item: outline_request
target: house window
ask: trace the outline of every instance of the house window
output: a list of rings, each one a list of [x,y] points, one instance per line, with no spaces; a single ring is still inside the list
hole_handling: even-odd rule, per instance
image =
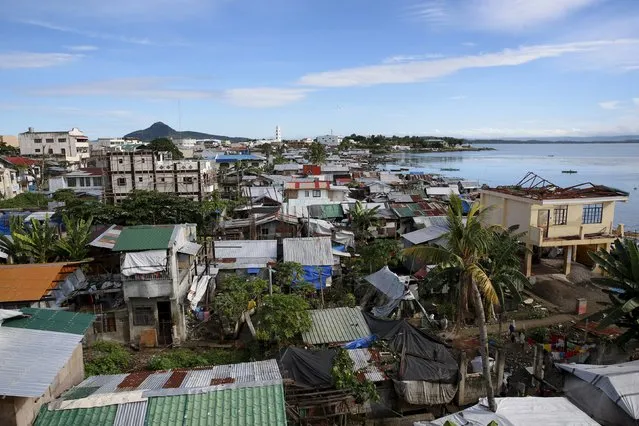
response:
[[[67,180],[67,185],[70,187],[76,187],[77,185],[76,179],[78,178],[72,177],[68,177]]]
[[[124,186],[126,186],[126,178],[117,178],[117,185],[121,187]]]
[[[85,178],[81,177],[79,178],[78,179],[79,183],[81,187],[87,186],[86,185]]]
[[[39,149],[35,149],[36,154],[37,153],[40,153],[42,151]]]
[[[123,159],[121,158],[119,158],[118,161],[119,164],[123,164]]]
[[[144,164],[145,162],[145,158],[141,158],[141,163]]]
[[[66,150],[65,148],[61,148],[61,153],[62,155],[66,155]]]
[[[321,191],[319,190],[313,190],[313,197],[317,198],[321,197]]]
[[[114,332],[117,332],[115,313],[110,312],[97,316],[95,323],[94,324],[94,330],[95,334]]]
[[[58,138],[58,142],[61,143],[65,143],[67,141],[66,138]]]
[[[160,182],[165,182],[165,178],[163,176],[161,179],[160,177]]]
[[[310,191],[306,190],[308,191],[305,191],[305,197],[308,198],[310,197]]]
[[[134,307],[133,310],[133,325],[138,326],[147,326],[155,324],[154,312],[152,307]]]
[[[185,177],[184,176],[183,181],[186,184],[190,184],[194,183],[194,178],[192,177]]]
[[[34,138],[34,143],[42,143],[42,139],[40,138],[36,138],[35,140]]]
[[[139,182],[143,182],[143,177],[139,177],[138,180]]]
[[[583,206],[583,215],[582,224],[597,224],[602,222],[603,204],[588,204]]]
[[[567,218],[568,206],[564,205],[563,206],[559,206],[555,207],[554,212],[553,210],[554,225],[566,225],[567,223]]]
[[[54,153],[53,149],[50,148],[48,151],[49,154],[53,154]]]
[[[46,143],[53,143],[54,141],[54,139],[52,138],[47,138],[46,141]]]
[[[261,230],[261,234],[262,236],[266,236],[270,235],[269,229],[266,227],[262,227]]]
[[[102,186],[102,178],[100,177],[94,177],[93,180],[93,186]]]

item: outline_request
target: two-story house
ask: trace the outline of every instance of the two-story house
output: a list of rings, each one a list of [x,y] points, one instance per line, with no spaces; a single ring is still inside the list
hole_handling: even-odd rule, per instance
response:
[[[300,217],[308,217],[308,207],[315,205],[326,205],[333,204],[340,205],[342,201],[346,201],[349,191],[348,187],[332,185],[329,181],[314,180],[291,181],[284,184],[284,195],[286,202],[283,206],[283,212],[289,215]]]
[[[532,274],[532,252],[540,248],[555,247],[562,247],[564,252],[564,273],[569,275],[572,260],[581,260],[588,262],[588,252],[600,249],[609,249],[610,245],[616,238],[614,222],[615,203],[628,201],[628,193],[609,187],[587,183],[564,188],[555,185],[533,174],[529,174],[516,185],[481,189],[481,206],[488,208],[482,220],[488,225],[499,225],[506,228],[517,225],[519,232],[525,233],[524,241],[529,249],[525,260],[525,272],[528,277]]]
[[[62,189],[71,189],[78,194],[83,194],[102,199],[104,192],[104,183],[106,176],[105,170],[100,168],[82,168],[65,174],[61,176],[57,176],[49,178],[49,190],[52,192]]]
[[[185,312],[188,308],[187,296],[194,282],[206,286],[210,278],[205,275],[202,267],[198,268],[198,260],[202,247],[195,242],[196,232],[196,224],[182,224],[178,225],[147,225],[126,227],[122,229],[111,251],[120,252],[120,269],[124,299],[128,307],[130,340],[134,342],[141,341],[147,345],[160,344],[177,344],[186,338]]]

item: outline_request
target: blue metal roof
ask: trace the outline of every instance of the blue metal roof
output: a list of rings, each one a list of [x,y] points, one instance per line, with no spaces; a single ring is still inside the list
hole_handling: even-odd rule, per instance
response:
[[[226,155],[219,155],[214,159],[218,163],[230,163],[240,161],[255,161],[264,160],[264,158],[262,157],[251,154],[228,154]]]

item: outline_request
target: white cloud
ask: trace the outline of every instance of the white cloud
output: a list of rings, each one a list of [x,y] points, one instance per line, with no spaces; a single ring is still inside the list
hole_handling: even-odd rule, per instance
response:
[[[24,52],[12,52],[8,53],[0,53],[0,69],[42,68],[63,65],[80,59],[83,55],[64,53],[46,53]]]
[[[34,20],[24,20],[26,21],[21,21],[22,23],[47,29],[62,32],[79,35],[84,37],[115,41],[125,43],[143,45],[150,45],[155,44],[146,38],[142,38],[125,36],[109,33],[103,33],[94,31],[82,30],[77,28],[58,25],[46,22]]]
[[[304,98],[311,89],[289,88],[271,88],[267,87],[230,89],[224,90],[209,90],[181,88],[175,86],[182,79],[159,77],[146,77],[144,78],[126,78],[82,83],[71,85],[46,88],[31,90],[28,94],[38,96],[93,96],[152,99],[157,100],[199,100],[212,99],[222,100],[237,106],[256,108],[264,108],[280,106],[295,102]]]
[[[310,89],[272,88],[239,88],[225,91],[224,96],[231,104],[238,106],[256,108],[278,107],[299,101],[305,98]]]
[[[639,97],[637,98],[633,98],[633,103],[637,106],[639,106]]]
[[[77,52],[86,52],[99,50],[97,46],[89,45],[72,45],[70,46],[65,46],[66,49]]]
[[[600,102],[598,105],[603,109],[610,110],[614,110],[620,108],[621,104],[621,102],[617,100],[611,100],[613,101],[608,101]]]
[[[323,72],[313,73],[302,76],[298,83],[302,85],[321,87],[335,87],[368,86],[383,84],[413,83],[431,80],[458,72],[465,69],[499,67],[520,65],[540,59],[558,57],[569,54],[593,52],[619,45],[639,45],[639,39],[622,39],[618,40],[605,40],[548,45],[525,46],[514,49],[506,49],[499,52],[448,58],[436,60],[411,62],[407,63],[375,65]]]
[[[442,58],[445,56],[441,54],[426,54],[422,55],[397,55],[386,58],[382,62],[386,64],[400,63],[413,62],[421,60],[436,59]]]
[[[508,31],[524,29],[556,21],[595,4],[603,0],[466,0],[462,1],[426,0],[411,8],[411,12],[413,16],[431,23],[440,24],[444,22],[453,25],[459,25],[464,24],[489,30]]]

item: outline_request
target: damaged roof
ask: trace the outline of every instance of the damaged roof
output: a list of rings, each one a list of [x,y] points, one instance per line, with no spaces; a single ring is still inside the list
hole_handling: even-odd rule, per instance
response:
[[[0,302],[13,302],[38,301],[45,297],[63,281],[66,277],[77,269],[77,265],[65,263],[48,263],[46,264],[32,264],[4,265],[0,266]]]

